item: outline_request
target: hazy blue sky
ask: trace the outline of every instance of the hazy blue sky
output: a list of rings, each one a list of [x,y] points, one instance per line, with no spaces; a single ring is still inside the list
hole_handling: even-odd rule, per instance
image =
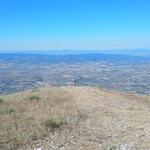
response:
[[[63,49],[94,49],[127,48],[150,48],[150,0],[0,0],[0,50],[36,50]]]

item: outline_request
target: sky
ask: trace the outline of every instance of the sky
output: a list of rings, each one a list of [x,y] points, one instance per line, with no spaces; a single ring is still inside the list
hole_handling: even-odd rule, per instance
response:
[[[0,0],[0,51],[10,50],[59,50],[63,49],[78,50],[90,50],[113,49],[150,49],[150,0]]]

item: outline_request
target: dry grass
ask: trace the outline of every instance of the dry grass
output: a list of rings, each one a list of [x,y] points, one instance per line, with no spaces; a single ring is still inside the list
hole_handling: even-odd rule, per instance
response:
[[[83,150],[85,149],[90,150],[106,150],[115,149],[122,150],[126,149],[131,150],[150,150],[150,119],[149,115],[150,109],[150,96],[140,96],[132,94],[127,94],[90,87],[47,87],[36,90],[22,92],[4,96],[1,96],[0,111],[0,150],[12,150],[23,149],[27,150],[34,149],[38,144],[44,150],[58,150],[63,149],[70,150],[74,150],[78,149]]]
[[[54,129],[52,130],[57,130],[61,128],[65,128],[70,127],[77,123],[79,118],[81,114],[71,106],[72,100],[71,102],[72,96],[62,90],[57,90],[54,88],[45,88],[42,89],[13,94],[3,97],[4,101],[1,102],[0,107],[0,149],[17,149],[21,148],[26,145],[31,145],[30,149],[34,145],[35,141],[47,136],[50,132],[49,128]]]

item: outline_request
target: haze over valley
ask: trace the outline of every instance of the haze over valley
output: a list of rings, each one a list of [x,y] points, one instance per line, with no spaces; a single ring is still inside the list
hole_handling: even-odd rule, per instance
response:
[[[76,80],[78,86],[95,86],[118,91],[131,92],[135,92],[141,94],[150,94],[150,57],[143,57],[123,55],[113,54],[93,54],[95,53],[87,54],[59,55],[37,54],[17,54],[0,54],[0,93],[2,94],[11,93],[28,89],[47,85],[56,86],[63,86],[74,85],[74,81]]]

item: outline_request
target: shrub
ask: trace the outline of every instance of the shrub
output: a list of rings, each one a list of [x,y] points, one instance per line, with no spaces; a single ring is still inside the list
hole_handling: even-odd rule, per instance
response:
[[[15,112],[16,112],[16,110],[12,108],[11,107],[8,111],[7,109],[7,114],[11,114]]]
[[[1,97],[0,100],[0,104],[4,102],[4,101]]]
[[[35,101],[33,100],[39,101],[40,100],[39,96],[33,95],[34,96],[30,96],[29,99],[31,101]]]
[[[59,128],[65,123],[61,120],[55,119],[56,118],[51,118],[47,120],[46,120],[45,125],[47,128],[56,129],[54,128]]]

